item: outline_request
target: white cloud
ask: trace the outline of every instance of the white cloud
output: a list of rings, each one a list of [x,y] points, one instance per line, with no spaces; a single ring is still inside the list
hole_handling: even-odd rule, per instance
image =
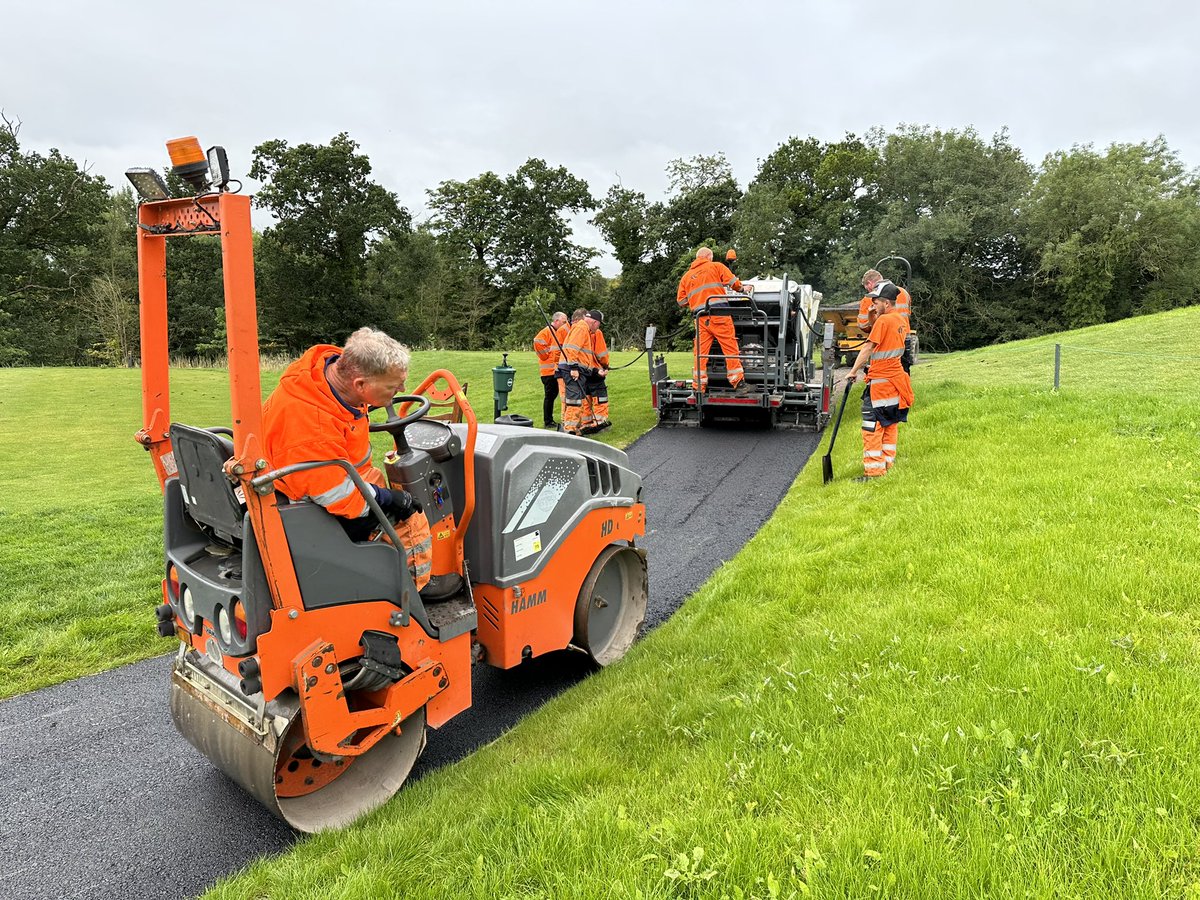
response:
[[[656,198],[667,188],[663,168],[671,158],[724,151],[743,185],[753,176],[758,162],[792,134],[827,140],[903,122],[950,128],[973,126],[986,137],[1005,126],[1031,162],[1076,143],[1150,140],[1161,132],[1189,165],[1200,163],[1200,127],[1188,113],[1200,70],[1192,43],[1200,21],[1195,5],[1159,0],[1107,4],[1022,0],[994,5],[942,2],[667,2],[508,0],[504,3],[448,1],[436,5],[366,2],[161,3],[77,0],[19,6],[5,12],[5,52],[0,57],[0,108],[23,119],[22,144],[43,151],[54,146],[120,185],[127,165],[163,165],[165,139],[191,133],[227,147],[235,171],[246,171],[254,145],[272,138],[321,142],[344,130],[370,155],[377,178],[416,212],[424,206],[425,190],[445,179],[466,179],[489,169],[505,174],[535,155],[587,179],[599,198],[617,179]],[[579,235],[599,241],[594,229],[580,226]]]

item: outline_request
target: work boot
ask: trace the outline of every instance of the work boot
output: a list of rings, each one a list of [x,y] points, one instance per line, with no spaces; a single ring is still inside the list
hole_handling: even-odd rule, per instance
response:
[[[749,392],[749,385],[743,380],[738,383],[734,389],[735,396],[746,396]]]
[[[544,427],[547,429],[559,429],[559,423],[555,421],[551,420],[544,423]]]
[[[592,433],[596,433],[611,427],[612,424],[610,420],[603,420],[594,426],[593,425]]]
[[[852,479],[853,482],[858,483],[868,483],[873,482],[877,480],[878,476],[874,477],[863,475],[856,477]]]

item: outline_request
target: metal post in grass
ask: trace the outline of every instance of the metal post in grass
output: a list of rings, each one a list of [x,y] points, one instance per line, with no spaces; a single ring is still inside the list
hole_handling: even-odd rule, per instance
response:
[[[1056,342],[1054,354],[1054,370],[1053,387],[1054,391],[1058,391],[1060,386],[1061,351],[1061,344]]]

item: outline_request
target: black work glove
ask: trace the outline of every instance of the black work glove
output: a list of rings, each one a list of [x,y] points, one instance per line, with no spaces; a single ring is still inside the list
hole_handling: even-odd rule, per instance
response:
[[[400,489],[376,488],[377,499],[386,514],[392,515],[399,521],[405,521],[415,513],[424,511],[422,505],[407,491]]]

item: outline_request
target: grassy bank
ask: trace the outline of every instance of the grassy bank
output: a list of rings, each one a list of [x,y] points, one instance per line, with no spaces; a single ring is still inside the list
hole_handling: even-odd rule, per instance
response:
[[[0,369],[0,574],[0,698],[165,652],[171,645],[155,635],[152,607],[158,601],[162,562],[161,499],[148,457],[131,439],[141,424],[140,371],[111,369]],[[224,371],[188,368],[173,371],[172,418],[203,426],[229,423],[228,381]],[[624,447],[653,423],[644,359],[608,378],[614,427],[600,436],[605,442]],[[466,383],[481,421],[492,421],[492,366],[501,363],[499,353],[428,353],[414,354],[412,385],[434,368],[448,368]],[[540,425],[542,389],[533,354],[509,354],[517,375],[508,411],[528,415]],[[280,371],[263,372],[264,392],[274,388]],[[632,359],[634,354],[613,354],[617,365]],[[386,450],[388,438],[379,436],[378,447]]]
[[[854,484],[860,446],[853,428],[839,444],[835,485],[822,487],[818,465],[806,469],[770,523],[669,622],[636,646],[626,661],[559,697],[490,747],[405,789],[390,804],[354,829],[308,840],[218,886],[211,897],[641,897],[1192,897],[1200,895],[1200,862],[1195,839],[1200,798],[1200,713],[1193,700],[1198,679],[1195,538],[1200,512],[1196,449],[1200,423],[1177,360],[1139,366],[1137,383],[1109,364],[1078,372],[1059,395],[1048,391],[1043,349],[1012,346],[939,360],[917,373],[918,407],[902,432],[898,468],[879,484]],[[1131,349],[1146,328],[1158,335],[1158,352],[1188,355],[1200,309],[1073,334],[1073,343]]]

